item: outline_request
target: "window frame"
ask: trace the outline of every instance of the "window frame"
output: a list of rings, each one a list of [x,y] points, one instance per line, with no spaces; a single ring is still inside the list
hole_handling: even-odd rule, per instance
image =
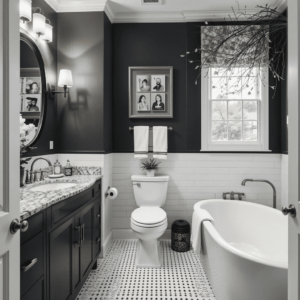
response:
[[[210,95],[211,88],[210,87],[211,69],[203,69],[201,73],[201,151],[207,151],[222,152],[226,151],[235,152],[270,152],[269,147],[269,99],[268,76],[268,68],[264,68],[261,70],[265,79],[266,77],[266,84],[261,84],[261,100],[255,99],[258,104],[258,114],[257,118],[258,130],[258,137],[257,141],[212,141],[211,129],[212,125],[212,103]],[[215,99],[213,101],[227,101],[231,99]],[[251,101],[251,99],[245,99],[244,101]]]

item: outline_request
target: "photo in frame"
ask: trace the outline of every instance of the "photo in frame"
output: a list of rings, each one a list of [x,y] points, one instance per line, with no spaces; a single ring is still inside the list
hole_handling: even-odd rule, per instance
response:
[[[154,111],[165,111],[166,109],[166,97],[165,93],[151,93],[151,110]]]
[[[41,106],[41,94],[36,94],[34,95],[28,94],[24,95],[21,95],[21,103],[23,106],[22,112],[40,112]]]
[[[137,111],[150,111],[151,109],[151,97],[150,99],[151,94],[149,93],[138,93],[136,98],[137,100]]]
[[[166,67],[129,67],[129,118],[173,118],[173,67],[168,66]]]

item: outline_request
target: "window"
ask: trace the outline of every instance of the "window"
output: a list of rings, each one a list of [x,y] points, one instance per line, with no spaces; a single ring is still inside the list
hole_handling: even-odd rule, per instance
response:
[[[201,151],[268,151],[268,87],[266,74],[258,69],[253,70],[250,74],[249,69],[237,68],[233,68],[227,72],[222,69],[212,68],[202,72],[202,90],[201,94],[202,122],[202,147]]]

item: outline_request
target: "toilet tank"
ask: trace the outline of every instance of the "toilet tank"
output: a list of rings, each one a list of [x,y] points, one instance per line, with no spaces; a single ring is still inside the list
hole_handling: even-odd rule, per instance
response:
[[[166,200],[169,176],[160,176],[148,177],[145,175],[132,175],[131,179],[132,181],[135,200],[138,206],[147,206],[162,207],[165,203]]]

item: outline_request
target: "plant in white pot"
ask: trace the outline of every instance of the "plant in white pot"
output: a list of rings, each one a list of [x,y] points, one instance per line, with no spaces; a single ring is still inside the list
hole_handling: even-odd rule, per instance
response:
[[[157,162],[153,159],[149,159],[151,160],[142,163],[143,166],[142,167],[141,166],[142,170],[146,170],[148,178],[149,177],[153,177],[155,176],[155,172],[157,172],[159,171],[159,167],[157,166],[161,163],[159,162]]]

